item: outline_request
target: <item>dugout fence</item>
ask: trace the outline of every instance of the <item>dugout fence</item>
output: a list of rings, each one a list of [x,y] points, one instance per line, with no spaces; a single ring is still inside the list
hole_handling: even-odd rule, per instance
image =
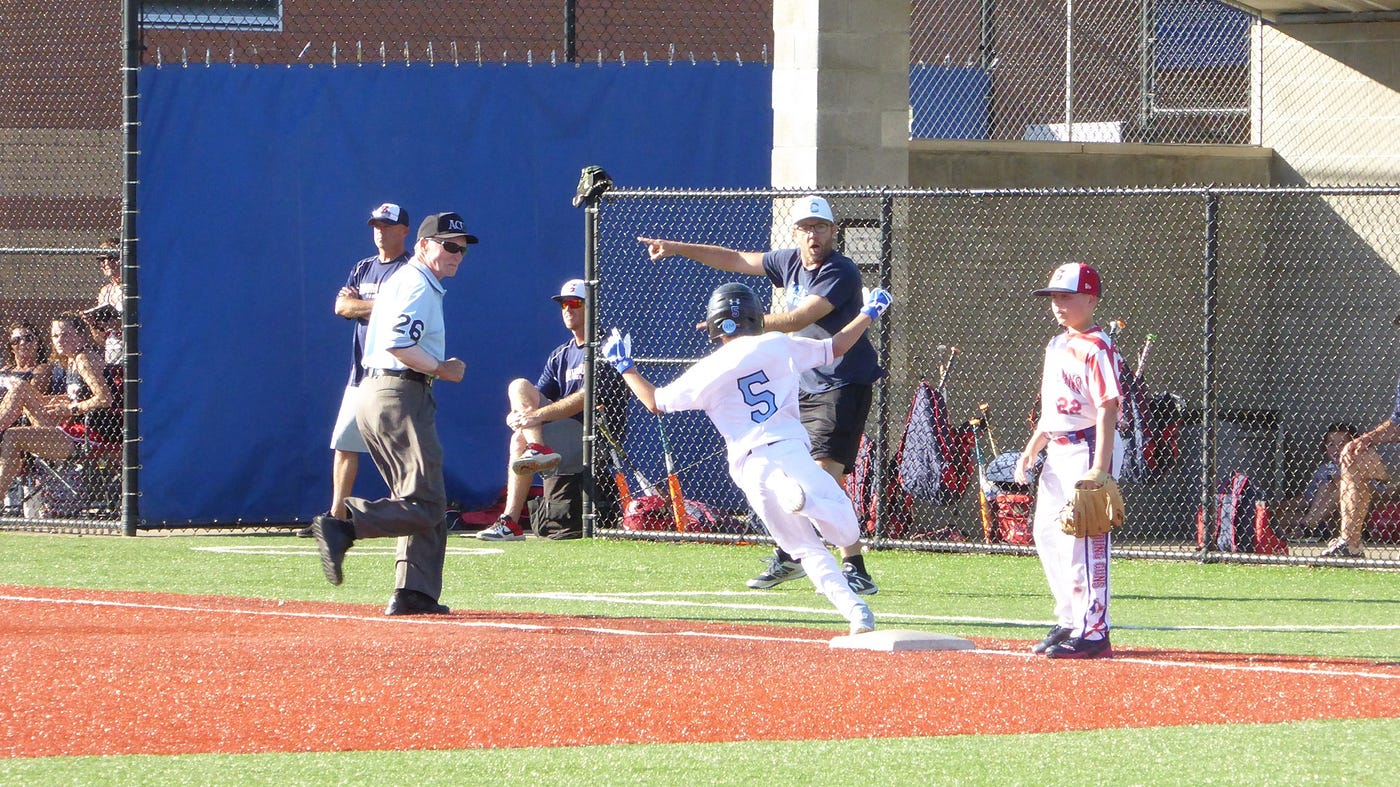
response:
[[[1396,310],[1400,303],[1400,221],[1396,209],[1400,188],[1205,188],[1038,191],[827,190],[839,222],[838,248],[858,263],[868,284],[892,288],[897,303],[872,335],[889,375],[877,389],[868,428],[879,504],[865,527],[874,547],[1031,554],[1034,547],[1003,527],[984,537],[979,498],[984,490],[1014,523],[1016,494],[1034,493],[1010,483],[1005,463],[1028,439],[1045,342],[1057,331],[1044,300],[1029,296],[1062,261],[1079,259],[1097,265],[1106,284],[1096,317],[1113,330],[1131,373],[1141,368],[1154,435],[1143,477],[1123,485],[1130,517],[1116,537],[1119,554],[1194,560],[1400,566],[1400,494],[1381,486],[1372,503],[1363,560],[1318,557],[1338,527],[1335,513],[1306,519],[1307,501],[1327,494],[1324,432],[1345,422],[1364,432],[1391,414],[1400,359]],[[757,251],[789,245],[791,191],[614,190],[589,211],[590,276],[598,288],[595,336],[617,326],[632,332],[637,363],[653,381],[663,385],[708,351],[706,337],[695,329],[710,290],[726,280],[747,280],[770,304],[784,301],[759,278],[725,274],[681,258],[650,262],[636,237],[663,237]],[[702,415],[667,415],[666,428],[685,498],[699,503],[677,529],[669,516],[596,519],[596,534],[629,538],[764,541],[764,530],[727,477],[720,439]],[[946,500],[914,499],[906,521],[894,459],[919,382],[942,378],[953,431],[963,435],[967,488]],[[621,439],[632,489],[666,478],[655,419],[634,403],[599,401],[604,407],[629,407],[629,432]],[[1236,552],[1212,536],[1198,539],[1198,516],[1209,524],[1238,498],[1240,542],[1249,542],[1259,500],[1280,542],[1243,543]],[[1221,480],[1246,475],[1250,489],[1219,499]],[[609,465],[608,443],[595,435],[594,463]],[[1400,454],[1383,446],[1382,459],[1400,474]],[[975,471],[974,444],[990,477],[984,487]]]

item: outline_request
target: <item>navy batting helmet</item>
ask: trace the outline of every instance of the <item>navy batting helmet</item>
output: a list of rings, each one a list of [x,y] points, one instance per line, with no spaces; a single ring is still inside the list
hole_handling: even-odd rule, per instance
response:
[[[708,303],[706,321],[711,341],[718,342],[722,336],[757,335],[763,332],[764,311],[756,294],[746,285],[738,283],[728,283],[716,288],[711,295]]]

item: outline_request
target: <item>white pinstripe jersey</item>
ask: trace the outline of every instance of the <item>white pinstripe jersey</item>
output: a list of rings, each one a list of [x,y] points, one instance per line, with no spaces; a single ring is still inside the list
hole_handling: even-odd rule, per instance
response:
[[[1119,357],[1111,339],[1096,325],[1083,333],[1067,330],[1052,338],[1046,349],[1041,387],[1041,411],[1039,430],[1046,432],[1071,432],[1095,426],[1099,407],[1122,396],[1117,374]]]

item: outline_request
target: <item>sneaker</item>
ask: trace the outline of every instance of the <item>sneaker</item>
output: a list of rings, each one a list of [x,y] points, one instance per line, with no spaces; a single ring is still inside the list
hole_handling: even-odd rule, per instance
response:
[[[1069,638],[1072,633],[1072,629],[1056,625],[1050,629],[1049,633],[1040,641],[1031,648],[1032,652],[1036,654],[1043,654],[1048,650]]]
[[[757,576],[747,581],[747,587],[754,589],[769,589],[788,581],[805,577],[806,573],[800,562],[783,560],[775,554],[769,561],[768,567]]]
[[[798,481],[782,473],[775,473],[769,484],[776,501],[785,511],[795,514],[801,512],[805,506],[805,491]]]
[[[502,516],[490,527],[477,533],[476,537],[481,540],[492,541],[523,541],[525,537],[522,529],[507,517]]]
[[[461,520],[461,511],[454,509],[449,509],[445,512],[444,519],[444,524],[447,532],[460,532],[466,529]]]
[[[547,474],[559,467],[562,456],[545,445],[537,443],[533,443],[528,446],[521,456],[512,461],[510,467],[511,471],[515,473],[536,473]]]
[[[1106,634],[1102,639],[1089,640],[1082,637],[1067,639],[1046,650],[1045,655],[1053,659],[1103,659],[1113,657],[1113,652],[1109,638]]]
[[[875,619],[873,613],[868,606],[862,604],[858,614],[850,623],[849,635],[855,635],[872,632],[875,628]]]
[[[865,596],[878,594],[878,588],[873,579],[868,573],[856,569],[854,565],[848,562],[842,562],[842,569],[843,575],[851,589],[856,595]]]
[[[299,538],[314,538],[315,536],[313,526],[309,525],[304,528],[295,531],[294,535]]]
[[[1319,557],[1328,558],[1364,558],[1365,554],[1363,548],[1357,547],[1354,551],[1345,540],[1339,537],[1330,542],[1325,550],[1320,553]]]

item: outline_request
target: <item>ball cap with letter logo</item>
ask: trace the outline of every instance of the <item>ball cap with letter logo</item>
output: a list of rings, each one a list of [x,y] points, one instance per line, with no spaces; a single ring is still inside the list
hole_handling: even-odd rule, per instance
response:
[[[802,198],[797,207],[797,212],[791,223],[795,226],[808,219],[819,219],[835,225],[834,216],[828,201],[823,197],[815,195],[809,195]]]
[[[581,279],[571,279],[563,285],[558,295],[551,297],[556,302],[562,302],[568,299],[572,299],[587,300],[585,281]]]
[[[1083,293],[1093,295],[1097,297],[1101,295],[1099,273],[1089,264],[1071,262],[1061,265],[1054,272],[1045,288],[1035,290],[1031,295],[1042,296],[1063,293]]]
[[[391,224],[397,224],[405,226],[410,226],[409,214],[398,205],[391,203],[385,203],[373,210],[367,223],[384,222]]]
[[[477,237],[466,232],[464,221],[459,214],[451,212],[428,215],[420,224],[417,235],[417,240],[433,237],[439,238],[462,237],[462,244],[474,244],[479,243]]]

